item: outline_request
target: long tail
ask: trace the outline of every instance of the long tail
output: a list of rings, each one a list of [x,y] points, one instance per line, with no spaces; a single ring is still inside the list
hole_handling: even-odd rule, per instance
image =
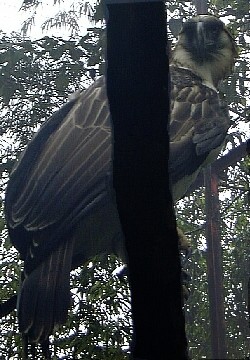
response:
[[[67,317],[68,309],[70,305],[70,272],[72,259],[73,243],[72,241],[65,242],[57,249],[26,277],[22,284],[17,306],[18,312],[19,328],[22,333],[26,335],[30,343],[41,342],[46,341],[52,332],[55,325],[65,323]]]

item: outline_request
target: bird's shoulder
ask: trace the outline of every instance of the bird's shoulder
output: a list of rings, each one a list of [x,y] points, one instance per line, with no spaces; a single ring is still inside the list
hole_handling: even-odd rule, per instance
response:
[[[171,85],[171,100],[180,102],[187,101],[191,103],[199,103],[206,99],[211,98],[218,99],[218,92],[213,86],[208,84],[204,82],[204,80],[193,71],[189,69],[174,65],[170,65]]]
[[[218,92],[214,88],[209,86],[203,82],[203,79],[190,70],[175,66],[170,66],[171,84],[171,99],[170,110],[171,114],[170,121],[170,132],[172,141],[179,139],[185,135],[195,131],[204,121],[228,122],[228,115],[225,110],[225,106],[221,101]]]

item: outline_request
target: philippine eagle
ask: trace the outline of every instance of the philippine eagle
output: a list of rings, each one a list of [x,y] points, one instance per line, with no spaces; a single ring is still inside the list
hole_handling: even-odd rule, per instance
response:
[[[11,242],[17,248],[24,263],[23,277],[17,304],[19,327],[31,343],[45,341],[52,332],[55,325],[65,323],[70,302],[70,271],[97,254],[104,253],[115,253],[125,261],[124,243],[112,185],[112,152],[111,123],[105,83],[105,78],[101,77],[86,90],[67,103],[46,122],[36,134],[23,153],[13,170],[7,188],[5,203],[6,216]],[[218,83],[231,72],[237,53],[235,43],[223,23],[214,16],[198,16],[184,23],[174,50],[170,67],[171,79],[170,161],[173,195],[175,200],[182,197],[204,164],[213,160],[221,148],[229,127],[229,120],[226,108],[221,104],[217,90]]]

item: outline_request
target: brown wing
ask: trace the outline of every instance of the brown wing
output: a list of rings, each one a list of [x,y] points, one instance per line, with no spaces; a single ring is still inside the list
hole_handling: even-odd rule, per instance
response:
[[[30,234],[35,231],[48,232],[48,237],[42,237],[42,243],[35,247],[41,258],[44,251],[48,252],[55,247],[65,233],[71,229],[85,216],[96,211],[96,207],[110,200],[112,191],[112,152],[111,125],[104,78],[100,78],[86,91],[47,121],[43,127],[28,146],[11,177],[6,196],[6,213],[11,235],[12,241],[24,258],[31,243]],[[211,151],[220,147],[225,137],[228,126],[228,118],[222,108],[216,91],[202,84],[201,79],[197,77],[188,70],[171,67],[172,87],[171,115],[170,128],[170,170],[172,178],[174,198],[177,199],[184,195],[194,177],[208,158]]]
[[[28,247],[32,243],[29,235],[35,232],[49,234],[49,236],[38,236],[43,239],[36,246],[36,252],[42,257],[43,250],[47,252],[56,247],[62,236],[78,223],[80,218],[89,214],[96,206],[106,202],[111,198],[112,166],[111,128],[104,78],[101,78],[69,105],[69,110],[56,114],[56,118],[62,118],[56,122],[55,116],[50,119],[38,133],[27,148],[11,176],[6,195],[6,213],[12,241],[25,259]]]
[[[175,201],[184,196],[189,187],[195,179],[202,167],[209,162],[215,160],[219,153],[229,127],[229,117],[226,108],[221,103],[217,91],[203,84],[201,79],[188,70],[171,66],[171,75],[172,83],[171,96],[170,145],[170,170],[173,186],[173,194]]]
[[[104,78],[100,78],[85,92],[76,99],[67,104],[47,121],[27,147],[11,176],[6,193],[5,210],[11,240],[18,250],[24,260],[24,278],[18,298],[18,312],[19,328],[31,342],[45,341],[53,330],[54,326],[65,322],[70,301],[69,271],[94,255],[105,252],[123,255],[123,241],[119,219],[112,191],[112,148],[110,119]]]

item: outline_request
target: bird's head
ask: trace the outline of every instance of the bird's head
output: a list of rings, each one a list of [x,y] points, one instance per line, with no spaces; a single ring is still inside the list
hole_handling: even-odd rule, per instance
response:
[[[232,37],[222,21],[216,17],[211,15],[199,15],[185,22],[179,34],[179,38],[172,55],[172,63],[189,69],[202,78],[207,85],[217,88],[219,81],[223,79],[232,72],[233,67],[236,58],[238,54],[236,45]]]

